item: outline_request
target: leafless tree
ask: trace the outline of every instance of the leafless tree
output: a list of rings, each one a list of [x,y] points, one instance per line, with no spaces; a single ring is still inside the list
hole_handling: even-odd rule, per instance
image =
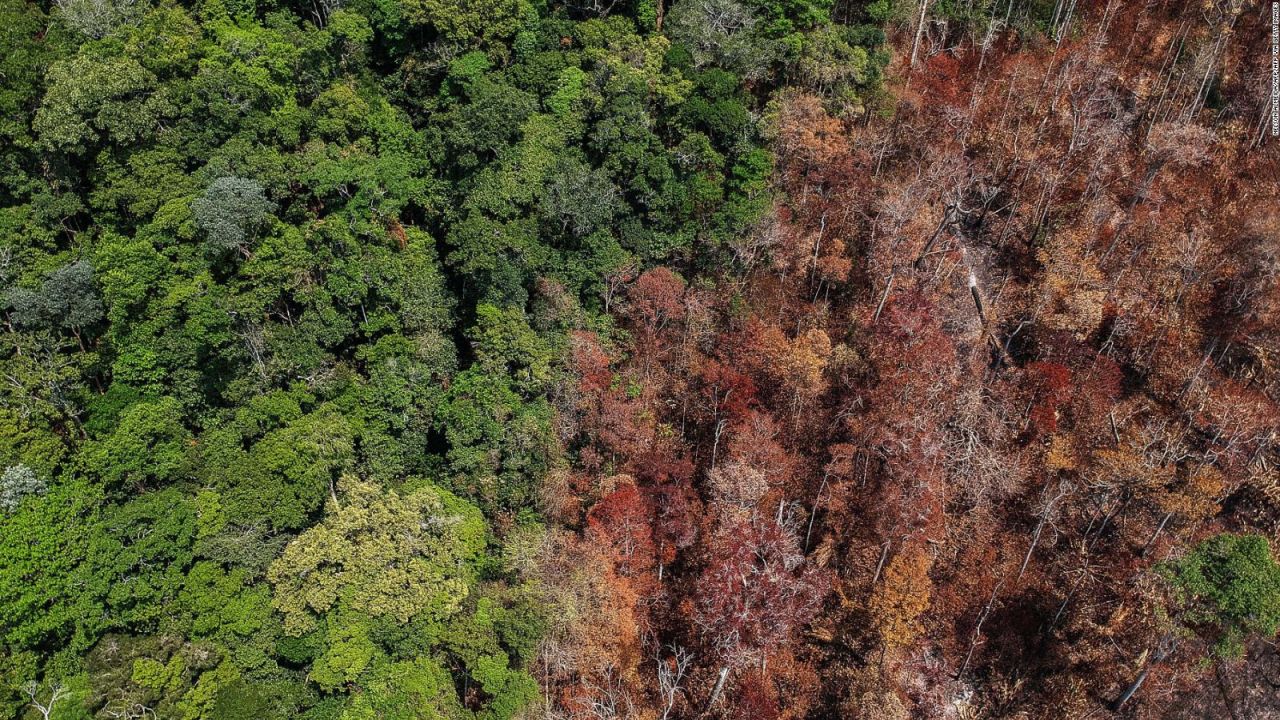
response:
[[[670,645],[671,656],[665,659],[657,657],[657,674],[659,697],[662,709],[661,720],[667,720],[672,714],[677,702],[684,696],[684,689],[682,684],[693,662],[694,655],[679,645]]]
[[[631,694],[613,671],[606,671],[600,683],[589,682],[585,684],[586,689],[591,693],[582,716],[594,720],[627,720],[637,716],[637,710]]]
[[[52,687],[50,695],[47,701],[42,702],[38,699],[42,688],[41,684],[33,680],[26,683],[23,687],[23,692],[29,697],[29,704],[37,710],[44,720],[49,720],[56,704],[61,700],[69,696],[71,692],[61,682],[55,683]]]

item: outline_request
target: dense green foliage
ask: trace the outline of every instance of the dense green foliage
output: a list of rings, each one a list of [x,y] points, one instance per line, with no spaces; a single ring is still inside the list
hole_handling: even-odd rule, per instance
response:
[[[1243,652],[1243,641],[1252,633],[1272,638],[1280,627],[1280,566],[1272,556],[1267,540],[1264,536],[1222,534],[1203,541],[1191,553],[1165,568],[1173,586],[1183,622],[1195,629],[1206,629],[1215,642],[1214,653],[1224,657],[1239,657]]]
[[[121,717],[144,706],[172,718],[510,718],[541,700],[527,669],[547,613],[537,589],[500,560],[504,535],[516,525],[536,531],[538,483],[560,462],[553,405],[569,328],[606,326],[609,282],[661,260],[699,271],[728,263],[729,246],[769,208],[770,160],[756,127],[770,88],[784,81],[806,84],[848,111],[873,96],[884,60],[879,30],[830,24],[824,0],[711,0],[676,4],[666,34],[655,32],[657,6],[645,0],[612,9],[514,0],[355,0],[351,2],[69,0],[57,3],[0,0],[0,373],[0,718],[34,712],[18,690],[25,682],[69,688],[54,717]],[[708,23],[723,11],[738,19],[728,28]]]

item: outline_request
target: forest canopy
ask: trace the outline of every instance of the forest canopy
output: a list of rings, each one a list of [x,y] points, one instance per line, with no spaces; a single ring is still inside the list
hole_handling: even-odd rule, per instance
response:
[[[1280,301],[1279,145],[1267,130],[1264,4],[1251,0],[1138,4],[1111,0],[0,0],[0,719],[758,720],[1043,717],[1263,717],[1280,710],[1269,683],[1280,619]]]

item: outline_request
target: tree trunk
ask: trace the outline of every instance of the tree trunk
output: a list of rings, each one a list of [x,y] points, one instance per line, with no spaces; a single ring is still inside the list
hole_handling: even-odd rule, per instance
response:
[[[730,669],[727,666],[720,669],[717,681],[714,687],[704,710],[704,714],[710,712],[722,694],[727,678]]]
[[[1112,703],[1112,712],[1118,712],[1122,707],[1144,684],[1151,670],[1166,659],[1176,645],[1176,638],[1170,635],[1166,635],[1160,641],[1151,659],[1138,675],[1134,681],[1118,699]]]
[[[873,317],[873,324],[877,323],[892,288],[895,276],[894,274],[890,274],[887,279],[886,287],[879,301]]]
[[[1129,687],[1112,705],[1113,712],[1118,712],[1125,703],[1141,688],[1148,676],[1151,666],[1149,665],[1142,670],[1134,681]]]
[[[1029,547],[1020,568],[1017,578],[1020,579],[1024,574],[1041,537],[1043,529],[1057,502],[1066,494],[1064,489],[1060,486],[1057,495],[1050,500],[1041,513]]]
[[[1156,530],[1146,544],[1140,554],[1145,556],[1161,534],[1174,513],[1167,511]]]
[[[814,522],[827,481],[828,476],[825,473],[818,490],[816,494],[805,537],[804,552],[808,552]]]
[[[715,471],[718,452],[718,447],[723,429],[727,421],[720,420],[716,423],[713,444],[713,452],[711,460],[711,471]]]
[[[924,247],[919,255],[913,262],[914,267],[918,269],[922,266],[924,259],[929,255],[937,241],[943,232],[951,222],[953,217],[953,206],[947,205],[944,210],[944,215],[939,225]]]
[[[911,70],[916,66],[918,51],[923,31],[928,5],[928,0],[921,0],[921,7],[912,49],[910,59],[910,63],[908,71],[908,77],[910,77]]]
[[[967,669],[981,637],[981,630],[983,625],[993,609],[995,601],[1004,583],[1003,578],[994,588],[987,602],[979,616],[976,623],[969,647],[961,667],[956,675],[957,679],[962,678]]]
[[[887,541],[884,545],[880,559],[874,576],[871,585],[874,587],[881,574],[891,546],[891,541]]]

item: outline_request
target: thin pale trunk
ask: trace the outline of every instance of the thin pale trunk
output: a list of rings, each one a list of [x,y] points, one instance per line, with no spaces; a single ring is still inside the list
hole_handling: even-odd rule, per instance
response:
[[[985,64],[985,59],[994,38],[996,25],[995,17],[996,13],[996,6],[993,5],[991,15],[988,20],[988,25],[986,34],[981,45],[982,49],[978,66],[975,74],[981,78],[981,72]],[[1008,15],[1011,11],[1012,5],[1012,0],[1009,0],[1005,21],[1001,25],[1002,31],[1007,25]]]
[[[884,542],[884,544],[881,556],[874,576],[871,584],[873,587],[877,583],[882,571],[888,555],[891,545],[891,541]]]
[[[921,7],[912,49],[910,59],[910,64],[908,72],[908,84],[912,69],[916,66],[919,46],[923,33],[928,5],[928,0],[921,0]]]
[[[827,214],[824,212],[820,220],[820,229],[814,244],[809,277],[810,284],[812,284],[819,260],[821,244],[825,233]]]
[[[1076,0],[1071,0],[1069,5],[1066,6],[1065,13],[1061,19],[1061,22],[1055,27],[1055,41],[1056,45],[1060,45],[1066,29],[1070,25],[1074,12],[1076,4]]]
[[[953,213],[953,208],[949,204],[944,210],[944,215],[939,225],[924,247],[919,255],[913,262],[914,266],[919,269],[925,257],[929,255],[933,247],[943,232],[952,221]]]
[[[723,691],[727,678],[730,669],[726,666],[721,668],[718,675],[717,681],[714,687],[704,710],[704,714],[709,713],[719,699]]]
[[[1160,642],[1150,660],[1127,689],[1112,705],[1113,712],[1118,712],[1128,700],[1132,698],[1140,689],[1148,677],[1151,670],[1165,660],[1172,651],[1173,646],[1176,645],[1176,640],[1166,635]]]
[[[1144,557],[1149,551],[1163,531],[1173,514],[1172,512],[1167,512],[1164,516],[1158,527],[1144,547],[1141,553]]]
[[[812,531],[817,512],[820,506],[821,497],[827,482],[828,477],[825,473],[815,497],[814,504],[811,513],[805,538],[804,549],[806,553],[809,548]]]
[[[1142,686],[1145,682],[1149,674],[1150,666],[1147,666],[1142,670],[1134,681],[1124,693],[1114,702],[1112,707],[1113,711],[1118,712],[1122,707]]]
[[[543,657],[544,671],[543,682],[545,710],[550,714],[551,708],[549,696],[550,688],[549,661],[546,644],[543,642]]]
[[[1047,514],[1042,514],[1033,535],[1031,543],[1025,555],[1017,577],[1020,580],[1023,576],[1036,547],[1041,536],[1044,525],[1047,520]]]
[[[1042,532],[1055,505],[1067,493],[1063,487],[1059,486],[1056,496],[1050,500],[1041,513],[1029,547],[1020,568],[1017,579],[1021,579],[1025,573],[1026,569],[1042,535]]]
[[[887,279],[886,286],[877,306],[876,310],[873,317],[873,324],[877,323],[892,288],[895,277],[895,274],[890,274]]]
[[[726,421],[720,419],[716,425],[713,446],[713,453],[711,461],[711,471],[715,471],[717,458],[719,441]]]
[[[983,625],[993,609],[995,601],[1003,585],[1004,578],[994,588],[976,623],[969,647],[961,667],[955,676],[960,679],[964,675],[981,638],[981,630]]]
[[[1064,613],[1080,584],[1083,580],[1083,578],[1076,582],[1063,600],[1050,624],[1047,632],[1051,633],[1058,623]]]

